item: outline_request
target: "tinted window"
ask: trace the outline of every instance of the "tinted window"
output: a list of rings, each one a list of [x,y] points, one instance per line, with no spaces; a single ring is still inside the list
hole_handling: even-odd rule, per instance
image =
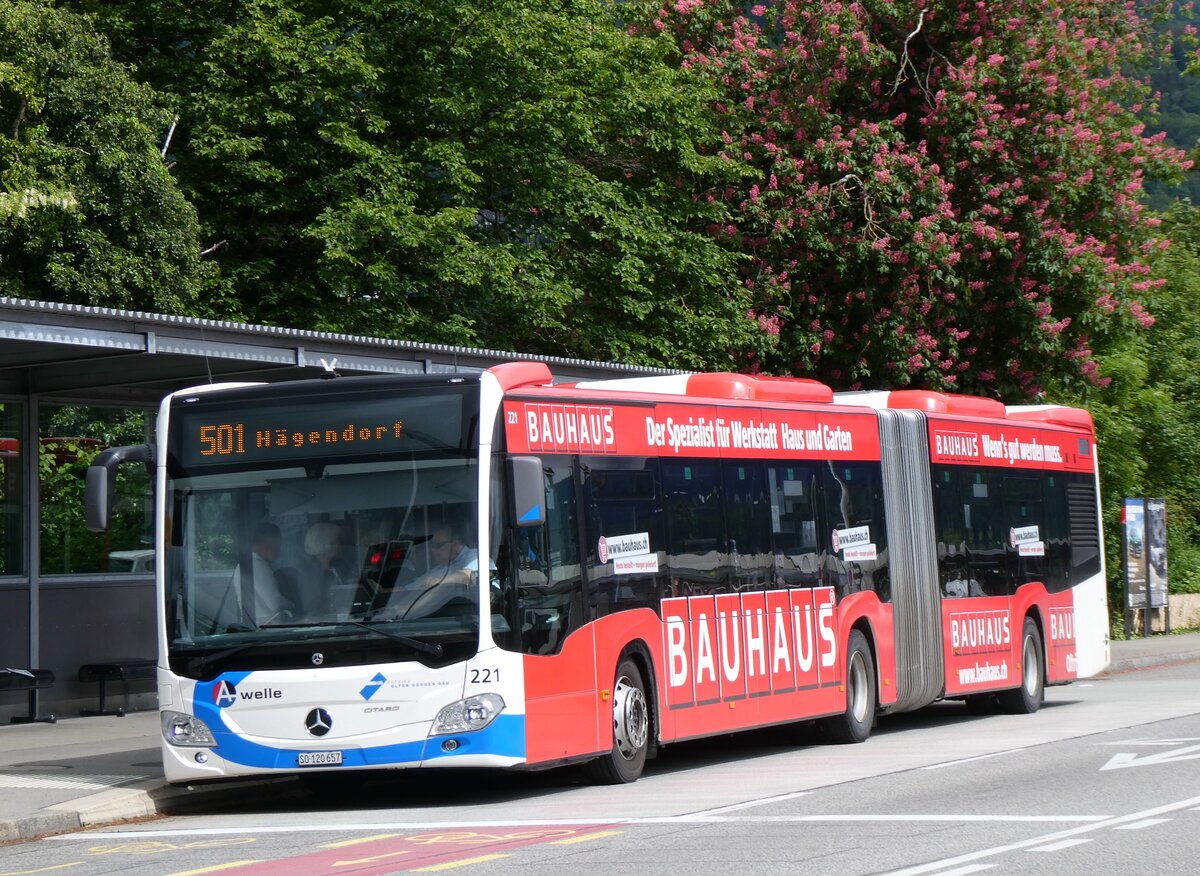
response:
[[[667,534],[667,561],[670,572],[670,596],[685,596],[726,591],[728,586],[726,572],[727,540],[721,491],[720,463],[716,460],[689,460],[667,459],[660,462]]]
[[[493,626],[497,641],[506,649],[536,654],[556,653],[569,633],[585,622],[582,570],[580,562],[577,491],[572,459],[568,457],[545,457],[544,461],[546,522],[538,527],[509,527],[499,558],[499,566],[504,573],[500,581],[499,612],[506,620]]]
[[[828,463],[821,467],[824,498],[825,524],[822,542],[826,583],[837,588],[839,597],[862,590],[880,590],[883,598],[888,598],[886,569],[887,555],[886,531],[880,469],[878,463],[858,463],[840,464]]]
[[[658,484],[658,459],[636,457],[624,458],[584,457],[580,459],[585,531],[583,553],[588,571],[591,599],[598,615],[640,606],[658,610],[660,595],[666,576],[665,547]],[[627,539],[633,540],[644,534],[646,551],[642,554],[628,553],[618,559],[599,557],[600,538],[614,544]]]

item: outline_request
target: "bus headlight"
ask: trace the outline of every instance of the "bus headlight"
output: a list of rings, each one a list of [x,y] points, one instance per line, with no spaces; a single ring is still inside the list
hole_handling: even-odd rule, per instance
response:
[[[192,715],[173,711],[163,710],[160,715],[163,736],[172,745],[182,747],[216,747],[216,741],[212,732],[202,720]]]
[[[434,721],[429,736],[463,732],[476,731],[488,726],[505,707],[502,697],[492,692],[469,697],[446,706],[438,714]]]

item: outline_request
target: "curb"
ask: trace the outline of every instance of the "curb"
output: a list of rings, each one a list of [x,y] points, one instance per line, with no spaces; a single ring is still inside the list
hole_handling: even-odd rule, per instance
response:
[[[1108,667],[1094,677],[1103,678],[1120,674],[1153,668],[1186,664],[1200,662],[1200,651],[1191,651],[1122,658],[1111,661]]]
[[[181,812],[193,812],[244,798],[247,793],[263,790],[270,787],[296,785],[297,781],[293,776],[259,780],[203,785],[171,785],[160,779],[142,780],[126,786],[107,790],[74,800],[45,807],[38,814],[18,819],[0,820],[0,842],[26,840],[45,835],[65,833],[81,829]]]
[[[52,813],[43,811],[38,814],[18,819],[0,820],[0,842],[7,842],[30,839],[38,836],[68,832],[78,829],[80,825],[77,813],[64,812]]]

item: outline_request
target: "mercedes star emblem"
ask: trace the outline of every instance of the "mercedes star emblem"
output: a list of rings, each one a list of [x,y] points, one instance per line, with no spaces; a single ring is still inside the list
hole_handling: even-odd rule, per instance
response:
[[[332,724],[332,720],[329,714],[325,709],[318,708],[310,711],[305,718],[305,727],[311,735],[319,737],[326,735],[331,730]]]
[[[324,661],[324,655],[320,652],[315,652],[311,657],[311,661],[313,665],[320,666]]]

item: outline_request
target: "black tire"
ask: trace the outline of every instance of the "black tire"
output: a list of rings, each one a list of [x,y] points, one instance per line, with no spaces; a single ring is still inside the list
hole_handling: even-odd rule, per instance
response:
[[[630,658],[624,656],[617,667],[612,694],[614,744],[610,752],[584,765],[585,772],[592,781],[601,784],[622,784],[634,782],[641,776],[648,754],[651,723],[651,710],[646,695],[646,687],[637,664]]]
[[[845,667],[845,682],[847,697],[846,712],[821,720],[822,731],[830,741],[841,744],[861,743],[871,735],[875,719],[876,707],[875,673],[872,653],[865,637],[859,630],[852,630],[849,637]]]
[[[1032,618],[1026,616],[1023,626],[1020,660],[1021,684],[1018,688],[998,692],[997,697],[1003,711],[1012,714],[1032,714],[1038,710],[1042,702],[1044,691],[1044,668],[1042,640],[1036,624]]]

